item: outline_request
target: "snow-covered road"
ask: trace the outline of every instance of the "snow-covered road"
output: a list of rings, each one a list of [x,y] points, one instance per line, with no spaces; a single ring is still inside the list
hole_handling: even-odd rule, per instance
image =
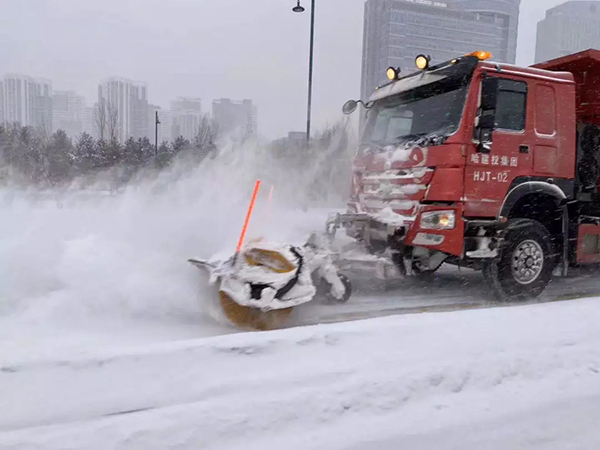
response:
[[[332,306],[328,305],[310,304],[301,307],[294,313],[292,326],[337,322],[365,318],[371,318],[397,314],[404,314],[506,306],[512,305],[496,302],[483,281],[481,273],[466,269],[461,269],[451,266],[442,266],[432,279],[425,282],[412,278],[385,283],[375,280],[354,280],[355,294],[347,304]],[[532,304],[587,297],[600,296],[600,270],[571,269],[568,278],[554,278],[541,296],[528,303]]]
[[[186,263],[187,258],[231,250],[238,238],[250,191],[260,171],[281,175],[269,181],[277,187],[272,210],[262,195],[249,234],[291,242],[302,241],[310,231],[321,230],[329,208],[305,211],[290,208],[289,201],[303,186],[285,186],[298,175],[274,171],[252,152],[241,152],[190,171],[174,169],[151,182],[139,182],[116,197],[61,193],[57,201],[0,189],[0,449],[249,449],[370,449],[389,448],[450,449],[600,449],[600,326],[600,299],[555,302],[576,297],[600,297],[600,275],[576,273],[569,279],[553,282],[538,304],[493,308],[479,274],[445,268],[425,287],[409,282],[394,287],[371,281],[357,284],[357,293],[346,306],[309,305],[295,310],[290,329],[267,333],[243,333],[209,319],[211,292],[202,288],[197,269]]]
[[[523,306],[400,316],[345,323],[297,328],[266,333],[241,334],[151,346],[71,359],[48,358],[3,364],[0,368],[0,448],[89,449],[180,449],[315,448],[364,449],[387,448],[451,449],[597,449],[600,445],[600,326],[600,298]]]

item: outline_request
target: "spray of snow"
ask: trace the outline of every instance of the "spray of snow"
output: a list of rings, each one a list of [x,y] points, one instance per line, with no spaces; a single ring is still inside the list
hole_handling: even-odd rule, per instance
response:
[[[40,336],[53,338],[70,330],[78,340],[94,329],[105,338],[122,339],[117,329],[132,330],[131,323],[149,325],[148,335],[160,334],[168,323],[181,334],[187,329],[191,336],[222,333],[223,329],[213,330],[206,319],[206,298],[213,298],[213,292],[203,285],[200,271],[185,261],[192,256],[208,257],[218,253],[231,255],[235,248],[254,182],[260,177],[265,188],[261,192],[249,232],[249,238],[264,237],[294,243],[303,239],[311,232],[324,226],[324,218],[318,214],[299,211],[293,207],[308,204],[300,193],[313,180],[295,170],[275,161],[269,152],[256,145],[242,147],[225,146],[218,157],[206,160],[199,166],[191,169],[189,161],[179,159],[173,167],[157,176],[149,176],[129,186],[115,196],[101,189],[49,191],[21,190],[8,187],[0,188],[0,340],[22,350],[29,340],[39,340]],[[269,186],[275,186],[273,204],[268,206]]]

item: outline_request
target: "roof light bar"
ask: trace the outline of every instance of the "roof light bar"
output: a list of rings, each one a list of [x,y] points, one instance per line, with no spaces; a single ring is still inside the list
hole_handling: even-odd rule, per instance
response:
[[[493,55],[489,52],[485,51],[475,51],[471,53],[464,56],[474,56],[483,61],[484,60],[490,59],[492,56]]]

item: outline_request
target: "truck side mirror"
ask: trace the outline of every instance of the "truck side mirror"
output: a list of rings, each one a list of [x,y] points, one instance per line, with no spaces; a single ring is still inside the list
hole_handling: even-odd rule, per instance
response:
[[[352,114],[357,108],[358,106],[358,102],[354,100],[348,100],[344,105],[342,109],[343,113],[346,115]]]
[[[483,153],[489,153],[491,149],[492,135],[495,128],[495,118],[497,102],[498,86],[498,78],[486,76],[484,76],[482,80],[481,102],[477,118],[476,133],[476,138],[479,142],[477,151]]]

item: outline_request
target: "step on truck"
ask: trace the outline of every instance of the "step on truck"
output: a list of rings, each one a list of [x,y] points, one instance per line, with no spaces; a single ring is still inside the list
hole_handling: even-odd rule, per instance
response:
[[[361,103],[365,114],[361,142],[353,164],[352,193],[347,213],[334,216],[327,225],[329,230],[345,229],[346,234],[363,242],[373,253],[388,253],[404,274],[421,276],[433,272],[445,263],[481,270],[494,295],[503,300],[531,298],[541,294],[553,276],[566,276],[569,267],[600,262],[600,51],[588,50],[528,67],[491,62],[490,53],[479,51],[436,65],[425,55],[417,56],[415,73],[405,76],[396,68],[388,68],[389,83],[378,88],[368,101],[348,101],[343,111],[350,115]]]

